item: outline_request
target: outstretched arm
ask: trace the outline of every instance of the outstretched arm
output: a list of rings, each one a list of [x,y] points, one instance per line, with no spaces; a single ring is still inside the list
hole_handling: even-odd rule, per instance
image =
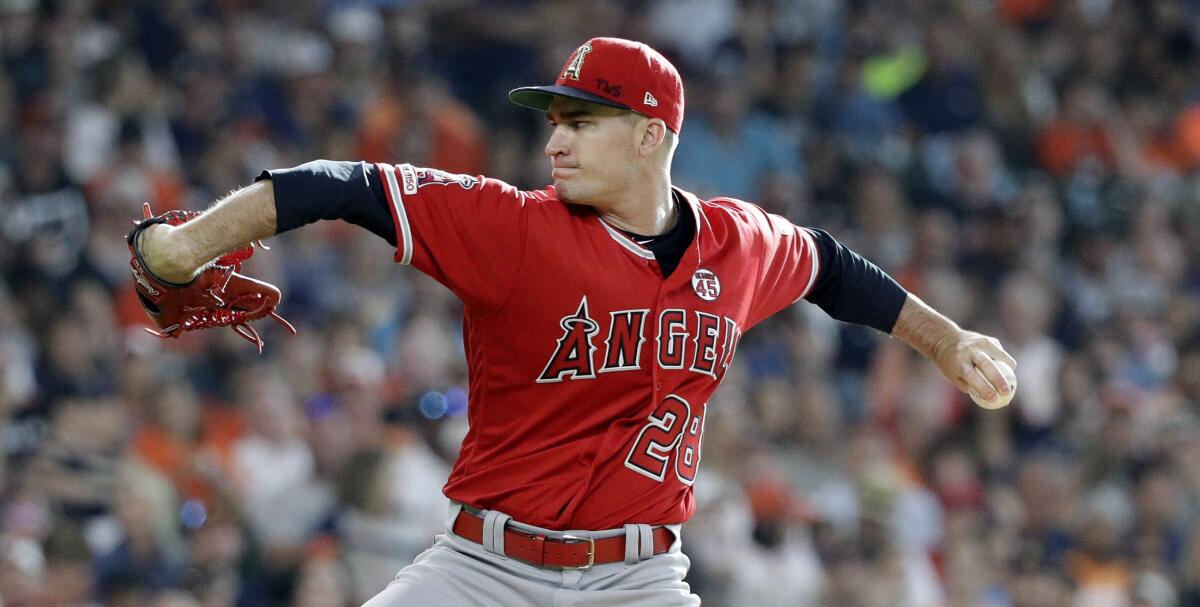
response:
[[[179,226],[160,224],[149,227],[141,233],[140,249],[147,268],[156,276],[175,283],[187,283],[205,264],[227,252],[276,233],[276,213],[273,182],[269,180],[263,180],[230,194],[200,216]]]
[[[995,338],[962,329],[955,323],[932,308],[915,295],[906,291],[881,269],[849,249],[823,230],[809,229],[820,260],[820,273],[807,299],[820,307],[836,319],[872,327],[895,336],[926,356],[962,391],[969,392],[972,388],[985,401],[994,401],[998,396],[991,386],[1001,389],[1005,397],[1016,387],[1005,381],[995,361],[1002,361],[1015,369],[1016,363]]]
[[[1007,396],[1015,387],[1007,382],[996,365],[995,361],[1003,361],[1015,370],[1016,362],[1003,348],[997,339],[976,332],[963,330],[954,322],[932,308],[915,295],[909,292],[893,329],[892,334],[934,362],[945,376],[964,392],[972,388],[985,400],[990,401],[1002,395]],[[991,386],[999,387],[1000,395]]]

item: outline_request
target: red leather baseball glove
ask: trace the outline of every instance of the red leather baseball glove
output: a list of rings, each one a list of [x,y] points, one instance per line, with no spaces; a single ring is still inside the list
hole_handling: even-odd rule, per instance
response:
[[[158,329],[145,328],[150,334],[165,338],[174,338],[187,331],[214,327],[229,326],[241,336],[255,344],[261,354],[264,344],[256,330],[247,323],[265,316],[273,317],[294,335],[296,329],[275,311],[281,297],[280,291],[274,285],[240,274],[241,264],[254,253],[254,244],[229,252],[203,268],[199,274],[187,283],[173,283],[157,277],[147,269],[139,247],[139,234],[150,226],[157,224],[179,225],[199,216],[197,211],[170,211],[156,216],[152,214],[149,202],[143,205],[143,218],[126,237],[131,254],[131,271],[136,291],[145,310]]]

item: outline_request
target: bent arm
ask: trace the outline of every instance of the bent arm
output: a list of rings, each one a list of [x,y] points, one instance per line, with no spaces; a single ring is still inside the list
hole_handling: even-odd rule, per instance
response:
[[[276,215],[274,187],[271,181],[264,180],[232,193],[195,219],[178,226],[154,225],[142,232],[139,246],[148,270],[166,281],[181,283],[189,282],[201,267],[225,253],[243,246],[252,241],[268,237],[276,233]]]
[[[255,183],[231,194],[218,202],[199,217],[177,227],[162,225],[153,226],[144,232],[139,247],[150,271],[159,277],[172,282],[187,282],[204,265],[228,251],[245,246],[249,242],[287,231],[323,219],[340,219],[364,227],[395,245],[395,231],[379,177],[369,164],[358,162],[318,160],[287,169],[264,171]]]

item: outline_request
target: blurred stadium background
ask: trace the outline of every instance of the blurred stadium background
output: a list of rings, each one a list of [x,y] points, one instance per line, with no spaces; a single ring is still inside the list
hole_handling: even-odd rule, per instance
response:
[[[326,222],[274,240],[252,268],[284,289],[283,313],[301,329],[293,338],[264,322],[265,355],[224,329],[162,342],[140,331],[144,319],[129,286],[124,234],[141,205],[198,209],[266,169],[322,158],[409,162],[539,187],[548,179],[541,117],[507,104],[508,88],[550,79],[576,44],[594,34],[643,39],[672,57],[684,74],[689,106],[675,168],[676,183],[699,194],[746,197],[801,224],[826,228],[965,326],[998,335],[1019,361],[1020,395],[1006,411],[981,412],[898,342],[829,319],[803,303],[748,335],[708,419],[698,513],[684,531],[693,587],[710,606],[943,607],[1164,607],[1200,605],[1200,7],[1196,0],[686,0],[628,1],[2,0],[0,4],[0,373],[0,602],[8,606],[346,606],[373,595],[439,531],[446,503],[439,491],[464,429],[465,381],[457,302],[431,279],[393,266],[386,244],[348,225]]]

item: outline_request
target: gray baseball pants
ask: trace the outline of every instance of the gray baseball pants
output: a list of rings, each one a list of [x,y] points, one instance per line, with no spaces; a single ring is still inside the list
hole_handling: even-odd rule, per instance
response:
[[[462,506],[452,502],[446,533],[438,536],[433,546],[415,558],[413,563],[401,569],[390,585],[363,606],[368,607],[453,607],[476,606],[514,607],[538,606],[553,607],[639,607],[698,606],[700,601],[684,580],[691,561],[680,550],[679,528],[672,526],[677,538],[667,553],[652,557],[643,549],[639,555],[640,537],[650,533],[649,525],[628,525],[623,529],[595,533],[571,531],[572,535],[600,538],[625,534],[629,548],[625,562],[598,565],[586,570],[561,570],[543,569],[503,555],[452,533],[450,529]],[[509,521],[509,526],[522,531],[552,535],[557,532]],[[486,543],[496,544],[494,538],[484,537]],[[502,524],[496,532],[504,532]]]

